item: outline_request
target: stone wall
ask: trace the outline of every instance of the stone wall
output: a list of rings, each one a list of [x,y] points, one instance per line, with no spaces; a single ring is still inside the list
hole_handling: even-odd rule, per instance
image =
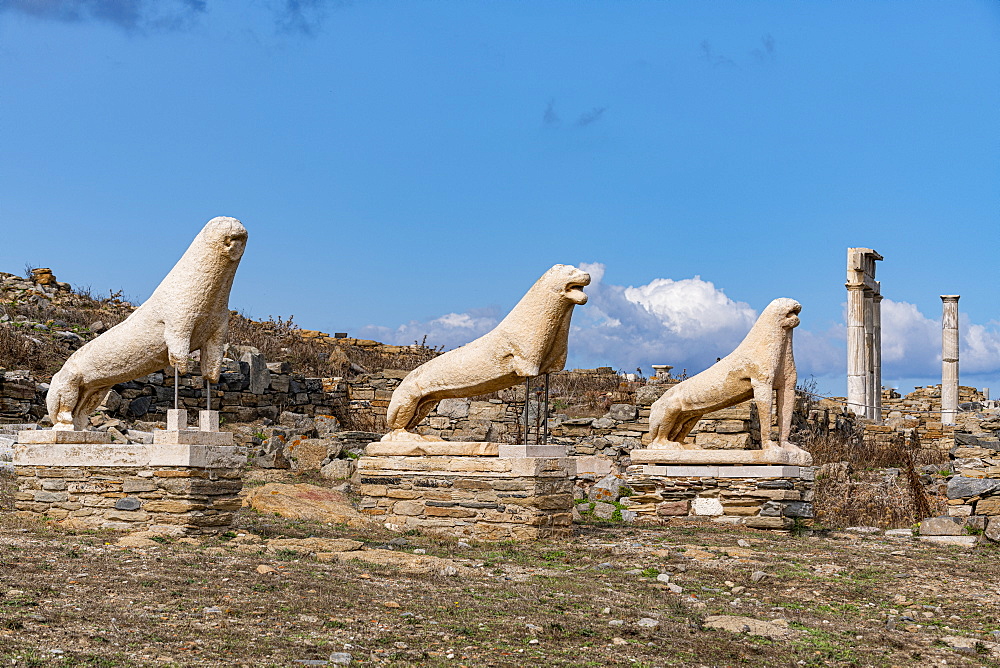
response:
[[[222,422],[251,422],[262,419],[276,420],[284,410],[309,415],[344,415],[349,391],[341,378],[309,378],[292,372],[288,363],[266,363],[261,355],[248,353],[239,361],[226,358],[219,384],[212,386],[212,408],[219,410]],[[103,416],[126,420],[165,421],[166,411],[174,407],[174,375],[172,367],[141,378],[114,386],[98,410]],[[21,423],[41,420],[46,414],[44,399],[49,384],[35,382],[26,371],[7,371],[0,374],[0,423]],[[193,373],[180,376],[178,391],[181,408],[199,409],[206,406],[206,393],[204,380],[196,363]],[[92,424],[99,427],[104,421],[101,416],[94,416]]]
[[[626,483],[634,491],[630,497],[622,497],[621,502],[638,516],[636,521],[647,521],[678,516],[692,516],[763,529],[791,529],[797,521],[809,524],[814,515],[812,503],[814,474],[813,467],[779,466],[651,466],[637,465],[628,468]]]
[[[71,528],[112,529],[126,531],[152,529],[167,533],[215,533],[229,527],[233,513],[242,506],[238,495],[243,486],[239,469],[214,469],[183,467],[131,467],[83,466],[66,468],[47,466],[17,466],[18,490],[15,499],[15,508],[23,514],[52,518]]]
[[[553,458],[510,458],[491,456],[365,456],[358,461],[361,500],[359,511],[376,518],[393,531],[419,530],[448,536],[481,540],[519,540],[566,537],[571,533],[573,496],[572,460]]]

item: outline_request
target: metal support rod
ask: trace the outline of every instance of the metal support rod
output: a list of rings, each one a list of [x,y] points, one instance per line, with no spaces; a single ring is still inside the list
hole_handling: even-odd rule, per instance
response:
[[[179,409],[179,372],[177,367],[175,365],[174,370],[175,370],[174,379],[175,383],[174,390],[174,410]]]
[[[523,441],[524,445],[528,445],[528,437],[529,427],[528,422],[529,418],[530,386],[530,378],[526,376],[525,383],[525,394],[524,417],[524,436]]]
[[[535,445],[539,445],[540,441],[540,431],[541,433],[540,421],[541,417],[540,412],[540,400],[541,390],[536,389],[536,410],[535,433]]]
[[[206,377],[205,381],[206,385],[206,410],[211,410],[211,385],[210,381]]]
[[[550,381],[550,377],[549,373],[545,373],[544,398],[543,437],[542,444],[547,446],[548,436],[549,403]]]

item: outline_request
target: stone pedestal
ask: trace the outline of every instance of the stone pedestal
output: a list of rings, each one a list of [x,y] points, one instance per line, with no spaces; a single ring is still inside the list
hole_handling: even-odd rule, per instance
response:
[[[747,465],[689,465],[639,464],[627,468],[626,484],[636,492],[629,500],[628,509],[637,513],[636,523],[661,521],[671,517],[702,518],[708,521],[738,524],[760,529],[789,530],[798,522],[810,524],[812,516],[814,468],[802,466]]]
[[[571,532],[575,467],[573,459],[568,457],[500,456],[501,451],[511,446],[493,443],[421,442],[402,442],[372,443],[358,463],[357,475],[360,479],[361,512],[377,517],[387,528],[397,531],[416,529],[429,533],[476,540],[522,540],[568,536]]]
[[[174,534],[199,534],[226,531],[241,503],[238,494],[242,488],[242,470],[246,462],[244,449],[234,446],[231,433],[182,429],[155,432],[153,444],[112,444],[104,432],[36,430],[19,432],[12,462],[18,479],[16,510],[31,516],[50,518],[70,527],[124,530],[152,529]],[[203,417],[203,425],[212,425],[211,415]],[[171,425],[184,424],[172,415]]]
[[[650,448],[633,450],[629,456],[633,464],[651,464],[683,466],[714,465],[744,465],[757,466],[766,465],[793,466],[812,466],[812,456],[804,450],[767,449],[759,450],[736,450],[664,449]]]

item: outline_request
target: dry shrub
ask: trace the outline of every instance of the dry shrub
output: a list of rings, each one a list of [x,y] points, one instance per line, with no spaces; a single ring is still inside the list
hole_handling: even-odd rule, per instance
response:
[[[15,504],[15,495],[17,491],[17,486],[16,477],[13,472],[6,469],[0,469],[0,511],[10,511],[14,510]]]
[[[908,527],[924,518],[943,513],[944,500],[927,496],[916,467],[929,463],[942,464],[948,457],[936,449],[921,448],[918,438],[908,439],[901,434],[876,434],[866,438],[863,429],[850,421],[843,421],[838,429],[822,432],[818,430],[798,435],[797,441],[812,454],[817,468],[814,504],[817,520],[821,525],[831,527],[860,526],[876,526],[884,528]]]
[[[342,428],[346,431],[357,431],[379,433],[384,433],[389,432],[386,421],[386,415],[370,411],[348,410],[341,420]]]
[[[415,342],[413,346],[408,346],[405,351],[396,353],[386,351],[380,347],[344,346],[338,346],[334,348],[347,358],[350,363],[359,367],[368,373],[375,373],[388,369],[410,371],[442,353],[443,347],[429,347],[424,343]]]
[[[48,378],[63,364],[70,351],[46,334],[8,323],[0,325],[0,368],[29,370],[36,378]]]
[[[301,336],[301,330],[290,315],[287,319],[272,316],[263,321],[252,320],[233,310],[230,317],[228,339],[231,344],[251,346],[260,351],[268,362],[289,362],[297,372],[318,377],[345,377],[361,373],[375,373],[388,369],[411,370],[430,359],[440,354],[440,349],[432,348],[422,344],[416,344],[399,353],[387,353],[380,346],[370,347],[347,345],[331,345]]]
[[[554,405],[560,412],[564,411],[576,416],[604,415],[613,403],[635,403],[635,391],[644,385],[644,381],[628,381],[622,373],[584,374],[569,371],[551,374],[550,379],[550,405]]]

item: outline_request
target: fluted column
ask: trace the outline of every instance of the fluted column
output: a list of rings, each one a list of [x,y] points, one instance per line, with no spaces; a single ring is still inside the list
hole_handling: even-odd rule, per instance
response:
[[[873,398],[874,412],[873,418],[877,424],[882,424],[882,395],[881,354],[881,309],[882,295],[877,290],[873,296],[873,331],[872,362],[874,378],[874,394]]]
[[[848,291],[847,312],[847,397],[849,410],[860,416],[865,416],[867,372],[866,365],[865,316],[865,286],[861,284],[853,284],[849,283],[845,285]]]
[[[873,291],[866,288],[864,292],[864,324],[865,356],[864,362],[865,366],[865,418],[874,419],[874,360],[873,356],[874,338],[874,324]]]
[[[958,305],[960,295],[940,295],[943,303],[942,320],[942,387],[941,391],[942,413],[942,423],[948,425],[955,425],[958,406],[959,355]]]

